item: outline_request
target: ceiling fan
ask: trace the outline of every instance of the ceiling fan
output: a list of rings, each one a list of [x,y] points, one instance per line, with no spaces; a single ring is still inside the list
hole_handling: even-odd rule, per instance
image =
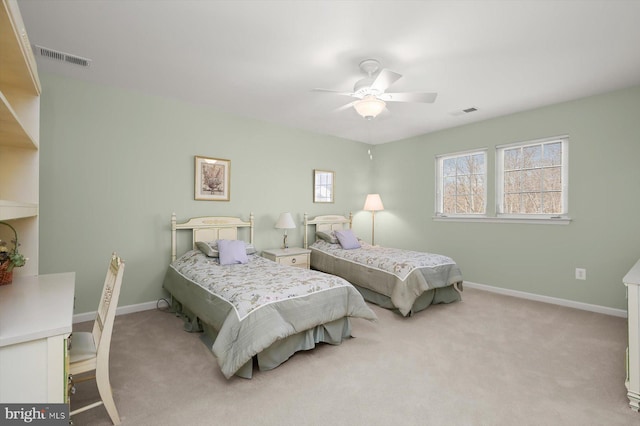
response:
[[[345,96],[349,96],[357,99],[337,109],[342,110],[352,107],[365,119],[370,120],[379,115],[386,108],[386,102],[434,103],[438,93],[403,92],[399,93],[389,93],[385,91],[396,81],[403,76],[386,68],[380,69],[381,63],[375,59],[367,59],[360,62],[359,67],[368,76],[356,82],[354,86],[353,92],[344,92],[326,89],[313,89],[313,91],[319,92],[332,93]]]

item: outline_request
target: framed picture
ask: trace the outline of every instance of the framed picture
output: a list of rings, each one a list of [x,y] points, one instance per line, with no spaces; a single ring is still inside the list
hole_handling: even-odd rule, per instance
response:
[[[195,156],[195,200],[202,200],[225,201],[230,201],[230,160]]]
[[[314,203],[334,203],[334,171],[318,170],[314,170],[313,199]]]

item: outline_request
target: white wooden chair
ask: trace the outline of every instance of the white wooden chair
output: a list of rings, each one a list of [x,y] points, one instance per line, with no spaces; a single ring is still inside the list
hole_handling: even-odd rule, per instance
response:
[[[78,379],[72,377],[72,382],[80,382],[95,378],[101,400],[74,410],[69,414],[72,416],[92,408],[104,405],[114,425],[120,424],[120,420],[113,397],[109,377],[109,359],[110,345],[116,310],[124,271],[125,262],[114,251],[110,261],[97,313],[92,332],[72,332],[71,347],[69,351],[69,372],[72,376],[90,372],[95,370],[95,376],[82,377]]]

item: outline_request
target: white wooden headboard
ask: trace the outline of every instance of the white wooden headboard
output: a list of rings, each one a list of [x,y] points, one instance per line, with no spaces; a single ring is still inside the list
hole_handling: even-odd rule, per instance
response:
[[[317,216],[310,220],[305,212],[304,217],[305,234],[304,235],[304,248],[308,248],[308,227],[315,224],[315,231],[327,232],[330,231],[343,229],[347,223],[350,230],[351,229],[353,216],[350,212],[348,218],[341,215],[327,215]]]
[[[176,215],[174,212],[171,217],[171,261],[173,262],[177,257],[177,230],[181,230],[188,229],[192,230],[192,245],[194,249],[196,241],[214,241],[220,239],[226,239],[233,240],[238,239],[238,228],[249,227],[250,229],[249,243],[253,243],[254,235],[254,217],[252,212],[248,222],[236,217],[214,217],[216,216],[191,218],[187,222],[178,224],[176,220]]]

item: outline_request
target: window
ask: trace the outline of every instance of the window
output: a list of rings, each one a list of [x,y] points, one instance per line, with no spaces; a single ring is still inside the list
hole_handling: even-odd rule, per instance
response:
[[[436,195],[436,216],[461,215],[484,215],[486,211],[486,150],[478,150],[476,151],[444,155],[436,157],[437,182]]]
[[[497,162],[496,185],[497,214],[507,216],[528,216],[533,215],[546,216],[558,216],[567,214],[567,174],[568,135],[540,140],[504,145],[496,147]]]

